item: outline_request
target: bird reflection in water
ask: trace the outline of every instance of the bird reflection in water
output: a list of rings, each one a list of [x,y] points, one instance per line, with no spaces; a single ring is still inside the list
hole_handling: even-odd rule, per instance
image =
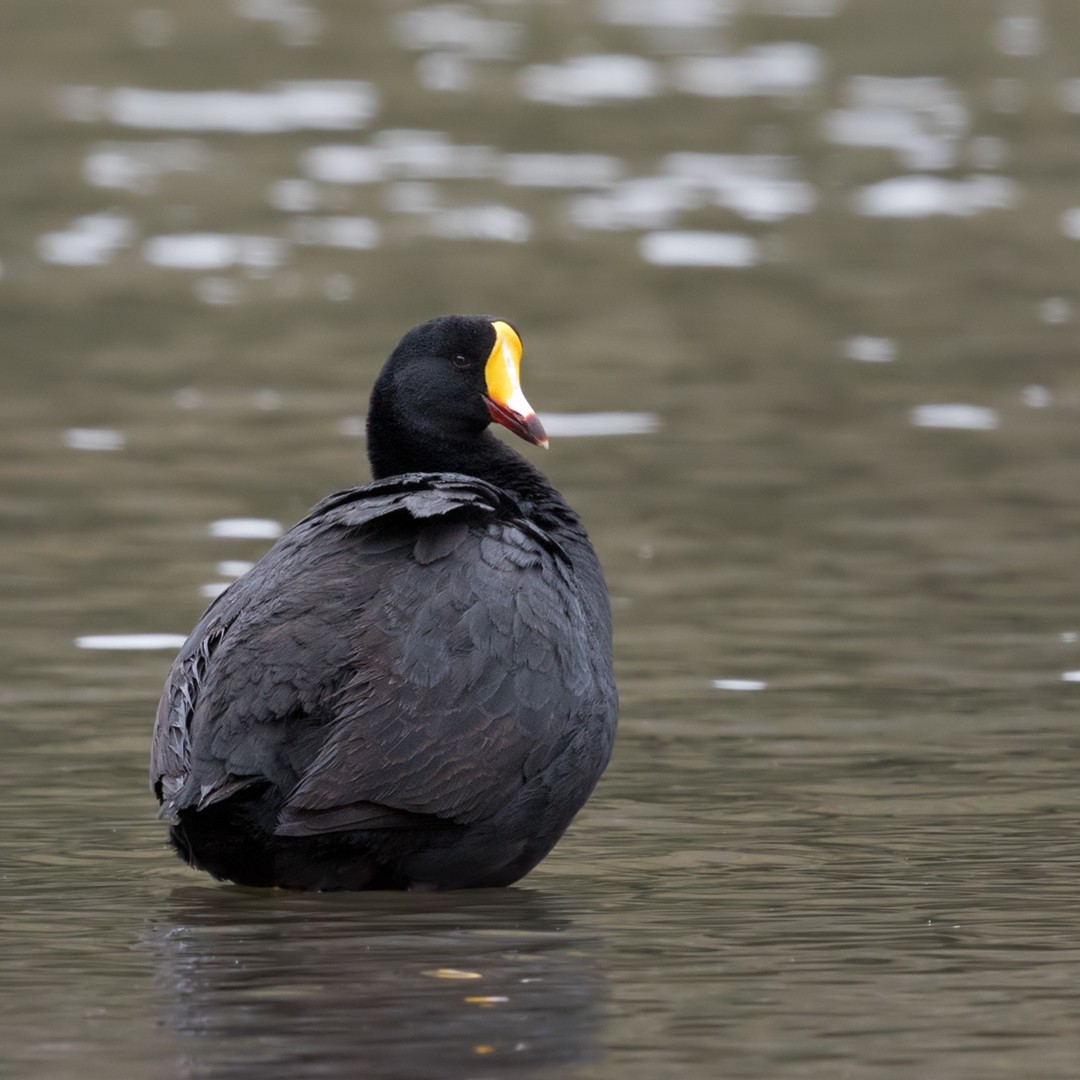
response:
[[[451,1080],[487,1076],[526,1076],[553,1067],[579,1067],[597,1059],[596,1038],[609,990],[596,959],[596,938],[573,931],[546,898],[531,889],[415,894],[403,903],[400,894],[320,895],[197,887],[175,890],[143,936],[143,947],[156,954],[162,1026],[174,1037],[175,1076],[238,1080],[280,1076],[359,1077],[381,1080]]]

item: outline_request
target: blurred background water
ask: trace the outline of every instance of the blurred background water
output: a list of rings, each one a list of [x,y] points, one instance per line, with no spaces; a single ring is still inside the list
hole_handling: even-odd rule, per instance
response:
[[[1077,792],[1080,475],[1080,7],[1070,0],[502,0],[425,5],[396,0],[5,1],[0,49],[0,443],[4,457],[0,650],[0,1055],[5,1075],[33,1080],[112,1077],[846,1077],[1073,1077],[1080,1055],[1080,799]],[[616,758],[595,797],[553,856],[513,891],[458,895],[289,896],[215,885],[166,853],[144,780],[149,724],[171,654],[206,603],[324,493],[365,479],[362,412],[375,371],[405,328],[436,313],[486,311],[515,321],[525,340],[524,384],[553,437],[541,464],[584,515],[609,573],[624,712]]]

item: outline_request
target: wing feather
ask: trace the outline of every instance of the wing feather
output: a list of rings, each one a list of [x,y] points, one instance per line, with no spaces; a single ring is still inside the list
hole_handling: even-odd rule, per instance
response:
[[[279,833],[302,836],[356,828],[410,828],[469,823],[491,816],[572,740],[576,729],[606,707],[589,661],[589,624],[574,587],[566,551],[520,513],[506,494],[478,480],[450,475],[405,476],[344,492],[325,500],[209,609],[174,663],[159,708],[152,753],[152,782],[168,817],[188,807],[204,808],[255,784],[272,784],[283,796]]]

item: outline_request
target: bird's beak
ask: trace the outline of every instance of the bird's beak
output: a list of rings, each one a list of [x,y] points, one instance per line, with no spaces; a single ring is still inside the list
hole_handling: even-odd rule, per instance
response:
[[[510,325],[502,321],[492,322],[496,335],[496,342],[485,364],[486,403],[492,420],[502,425],[529,443],[547,448],[548,441],[542,425],[523,394],[520,384],[520,363],[522,352],[520,338]]]

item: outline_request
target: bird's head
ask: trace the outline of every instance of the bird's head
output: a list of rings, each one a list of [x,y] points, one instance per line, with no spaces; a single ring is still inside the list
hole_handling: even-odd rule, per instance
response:
[[[547,448],[545,430],[522,391],[520,377],[522,347],[519,335],[510,322],[486,316],[443,316],[419,325],[406,333],[385,363],[373,390],[368,418],[369,450],[378,473],[452,467],[452,448],[465,446],[480,436],[493,421],[530,443]]]

